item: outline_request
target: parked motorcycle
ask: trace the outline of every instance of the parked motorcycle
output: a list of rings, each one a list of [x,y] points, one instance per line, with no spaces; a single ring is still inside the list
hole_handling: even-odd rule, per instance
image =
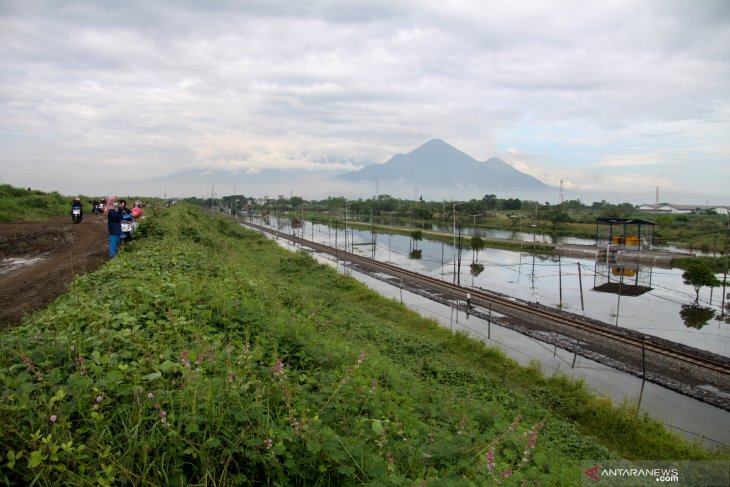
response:
[[[133,219],[132,216],[125,214],[121,223],[122,234],[122,238],[124,243],[129,243],[136,228],[136,224]]]

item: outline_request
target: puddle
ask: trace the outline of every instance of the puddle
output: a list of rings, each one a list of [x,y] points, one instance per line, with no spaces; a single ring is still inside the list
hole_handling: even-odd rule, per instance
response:
[[[23,267],[33,265],[42,260],[47,256],[44,254],[31,257],[18,257],[6,258],[0,261],[0,276],[11,272]]]

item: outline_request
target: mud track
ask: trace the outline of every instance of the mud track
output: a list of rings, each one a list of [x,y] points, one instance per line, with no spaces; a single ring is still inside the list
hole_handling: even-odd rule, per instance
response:
[[[64,291],[75,276],[95,270],[108,260],[108,236],[105,217],[87,214],[79,225],[71,223],[70,217],[61,217],[40,222],[0,223],[0,330],[19,323],[23,317],[49,304]]]

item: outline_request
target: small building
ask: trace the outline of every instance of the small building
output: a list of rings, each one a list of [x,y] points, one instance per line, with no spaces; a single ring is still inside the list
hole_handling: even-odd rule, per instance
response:
[[[596,218],[596,247],[618,248],[626,250],[652,250],[654,230],[655,223],[647,220],[637,219],[609,218]]]
[[[657,213],[676,214],[681,214],[700,213],[708,211],[713,211],[718,214],[723,215],[728,215],[730,212],[730,206],[716,205],[682,205],[666,203],[661,203],[659,204],[644,204],[639,206],[638,209],[640,211]]]

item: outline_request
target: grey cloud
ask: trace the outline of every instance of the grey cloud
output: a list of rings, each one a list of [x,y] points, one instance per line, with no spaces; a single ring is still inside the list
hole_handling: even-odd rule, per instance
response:
[[[458,146],[484,159],[496,153],[502,134],[529,124],[589,124],[612,140],[637,131],[667,141],[677,138],[658,134],[698,132],[697,124],[712,124],[718,133],[728,126],[730,67],[729,9],[727,1],[678,2],[654,1],[587,4],[576,2],[406,2],[402,1],[202,2],[190,0],[162,2],[16,2],[0,12],[0,150],[39,161],[58,156],[94,167],[102,157],[163,174],[182,166],[213,164],[237,154],[255,154],[258,150],[322,161],[380,162],[434,137],[464,144]]]

